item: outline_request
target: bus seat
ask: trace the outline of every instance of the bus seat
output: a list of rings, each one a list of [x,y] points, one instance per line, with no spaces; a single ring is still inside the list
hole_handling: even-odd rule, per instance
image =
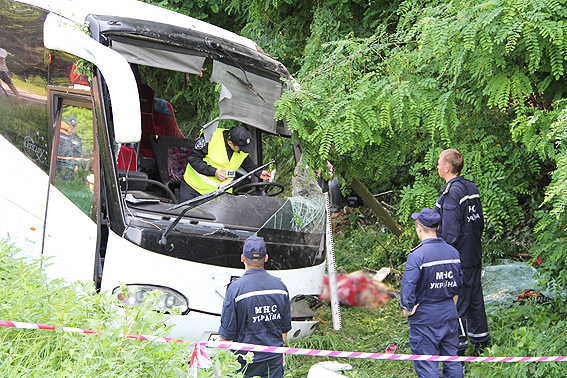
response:
[[[139,90],[141,115],[142,129],[139,152],[142,157],[147,158],[155,158],[155,156],[150,143],[150,136],[156,134],[153,116],[153,112],[154,92],[151,87],[145,84],[139,84],[138,89]]]
[[[148,185],[144,182],[136,181],[135,180],[129,181],[128,178],[139,179],[148,179],[147,173],[123,170],[122,170],[118,169],[119,184],[122,191],[135,190],[146,191]]]
[[[155,153],[156,159],[161,181],[171,189],[175,189],[183,178],[187,164],[189,154],[195,144],[195,140],[188,139],[169,136],[155,136],[150,139]]]
[[[169,136],[179,138],[185,138],[178,126],[176,120],[172,105],[167,101],[163,99],[159,98],[154,98],[153,121],[154,119],[155,134],[161,136]]]
[[[137,171],[137,155],[135,150],[127,146],[121,145],[117,161],[117,169],[127,171]]]

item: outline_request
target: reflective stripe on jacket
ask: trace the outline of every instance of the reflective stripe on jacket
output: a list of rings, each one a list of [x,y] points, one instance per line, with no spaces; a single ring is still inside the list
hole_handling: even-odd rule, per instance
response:
[[[443,189],[437,202],[434,208],[441,214],[441,221],[438,231],[438,236],[454,247],[460,252],[461,262],[463,267],[470,267],[482,263],[482,249],[481,242],[484,225],[484,220],[482,207],[479,192],[475,184],[461,176],[457,176],[448,182]]]
[[[408,318],[410,324],[421,324],[425,325],[438,324],[442,322],[457,318],[458,314],[453,298],[459,292],[459,288],[462,284],[462,273],[459,252],[440,238],[426,239],[408,255],[401,283],[400,298],[400,304],[403,309],[411,311],[415,305],[419,304],[414,314]]]
[[[226,129],[217,128],[208,144],[208,153],[204,159],[209,165],[215,168],[223,168],[227,170],[238,170],[248,155],[242,151],[233,153],[229,161],[224,138],[223,133]],[[231,182],[233,178],[229,178],[221,182],[214,176],[206,176],[197,172],[190,164],[188,164],[184,175],[185,182],[202,195],[213,191]]]

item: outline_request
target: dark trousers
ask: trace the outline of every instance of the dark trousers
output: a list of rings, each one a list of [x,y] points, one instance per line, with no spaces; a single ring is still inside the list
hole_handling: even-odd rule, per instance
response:
[[[13,83],[8,73],[4,71],[0,71],[0,79],[5,82],[5,83],[9,85],[13,85]]]
[[[242,367],[238,372],[244,372],[244,377],[249,378],[258,376],[262,378],[282,378],[284,373],[283,360],[283,355],[273,355],[276,357],[270,359],[259,362],[256,362],[246,365],[244,361],[239,357]]]
[[[459,336],[459,351],[464,351],[468,346],[468,339],[474,344],[484,343],[490,340],[484,303],[483,294],[481,283],[481,276],[482,266],[480,264],[470,267],[463,267],[463,283],[459,290],[459,296],[457,304],[457,308],[459,316],[460,325]]]
[[[179,193],[179,197],[178,199],[180,203],[194,198],[201,195],[197,191],[185,182],[185,180],[181,180],[180,184]]]
[[[433,325],[410,325],[410,333],[409,338],[411,350],[413,354],[428,355],[456,356],[458,347],[458,335],[459,329],[457,320],[454,319],[444,323]],[[439,378],[439,363],[432,361],[414,361],[414,368],[419,378]],[[463,373],[462,364],[459,362],[443,362],[443,378],[463,378]]]

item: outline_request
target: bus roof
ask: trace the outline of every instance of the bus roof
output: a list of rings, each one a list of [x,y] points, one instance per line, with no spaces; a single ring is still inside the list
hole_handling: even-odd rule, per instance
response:
[[[79,24],[84,24],[89,15],[101,15],[122,17],[173,25],[194,30],[233,42],[257,51],[262,51],[254,41],[234,33],[200,20],[169,10],[135,0],[48,0],[17,0],[36,7],[44,9],[52,13],[54,13]]]
[[[137,143],[141,138],[141,120],[133,116],[140,109],[138,85],[129,64],[138,64],[200,75],[204,58],[213,59],[215,64],[211,80],[229,87],[231,82],[230,96],[221,90],[220,113],[219,119],[233,119],[269,133],[289,136],[291,132],[274,121],[274,104],[279,98],[283,88],[280,78],[292,79],[286,67],[280,62],[264,53],[254,41],[205,22],[172,11],[134,0],[15,0],[40,8],[48,12],[44,25],[44,45],[49,49],[60,50],[93,63],[103,76],[111,98],[115,140],[119,143]],[[202,128],[213,131],[216,124],[207,124]],[[110,39],[112,44],[99,43],[100,38]],[[240,71],[244,72],[244,79],[239,78]],[[86,34],[87,29],[93,34]],[[256,111],[250,112],[252,106]]]

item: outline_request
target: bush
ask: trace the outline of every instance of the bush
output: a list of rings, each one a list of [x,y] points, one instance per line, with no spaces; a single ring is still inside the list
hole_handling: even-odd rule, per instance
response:
[[[490,330],[492,337],[492,346],[485,351],[484,356],[564,356],[567,345],[567,319],[565,315],[565,298],[557,298],[548,305],[538,305],[533,300],[522,306],[515,304],[509,308],[500,308],[490,316]],[[476,377],[564,377],[566,371],[565,362],[525,362],[521,363],[480,363],[470,365],[470,377]]]
[[[87,284],[68,285],[56,280],[48,281],[40,262],[25,260],[16,256],[17,249],[5,241],[0,240],[0,319],[15,321],[55,325],[57,330],[26,330],[7,328],[0,329],[0,376],[7,377],[186,377],[193,348],[190,343],[156,343],[126,338],[120,334],[130,333],[160,336],[165,336],[170,328],[164,326],[166,315],[153,311],[151,304],[158,293],[150,294],[142,306],[120,310],[114,298],[95,292],[93,285]],[[233,353],[217,349],[211,353],[216,371],[219,375],[233,374],[238,366]],[[64,332],[61,327],[73,327],[90,329],[101,333],[88,335]],[[199,370],[199,377],[212,377],[215,371]]]
[[[402,264],[405,263],[407,255],[411,249],[411,241],[406,238],[397,238],[389,232],[383,230],[381,226],[374,224],[367,225],[356,222],[353,225],[346,227],[344,231],[334,236],[334,242],[336,265],[338,270],[343,269],[349,273],[366,267],[371,269],[378,270],[383,267],[390,267],[396,269],[400,269]]]

